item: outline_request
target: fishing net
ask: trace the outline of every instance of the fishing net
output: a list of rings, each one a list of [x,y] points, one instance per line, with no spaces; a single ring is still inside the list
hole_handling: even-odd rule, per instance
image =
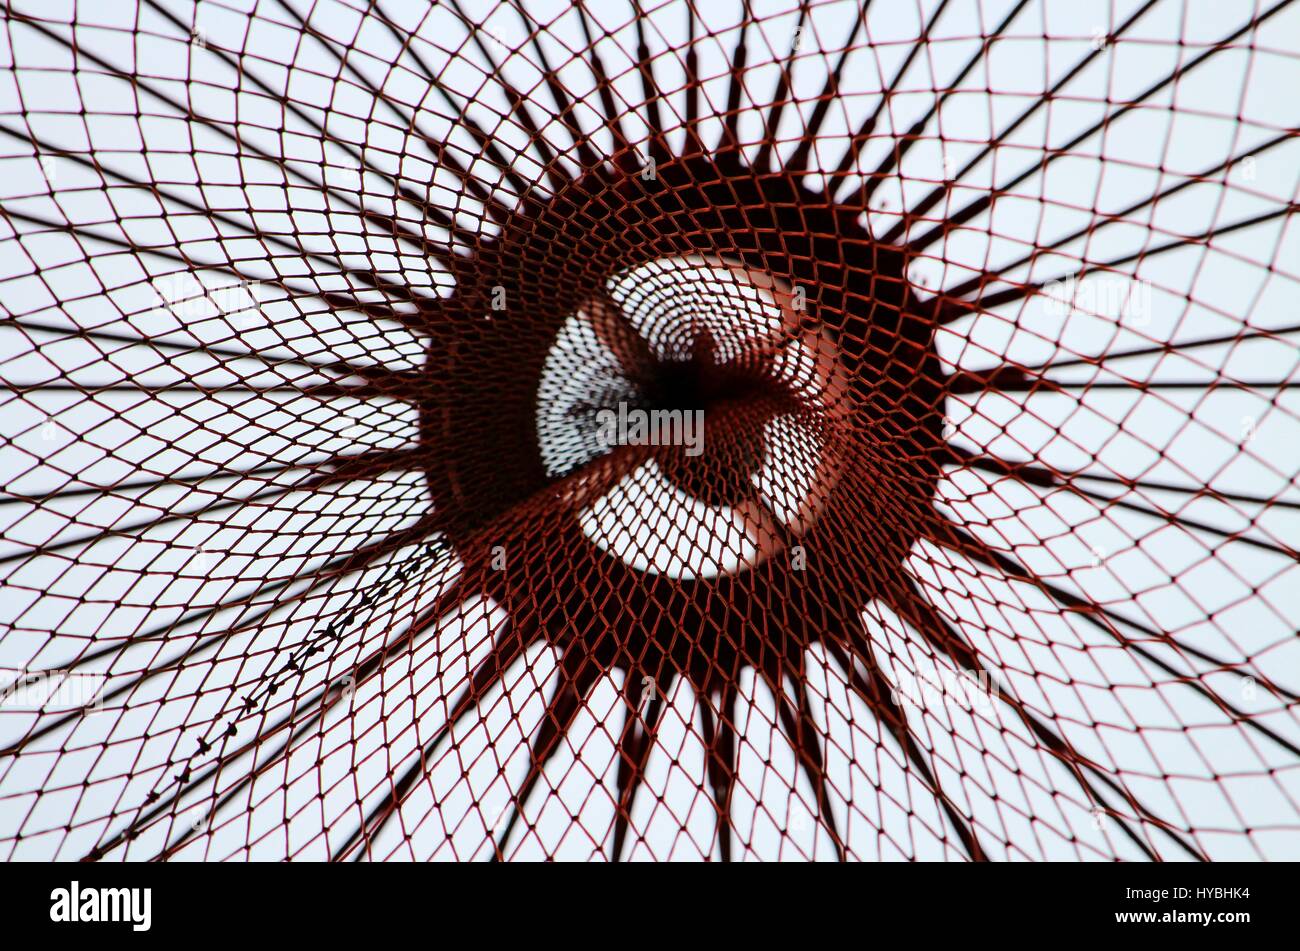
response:
[[[1300,607],[1296,294],[1300,4],[1153,0],[1097,5],[995,0],[501,3],[320,0],[11,2],[4,11],[0,82],[0,668],[0,859],[1300,859]]]

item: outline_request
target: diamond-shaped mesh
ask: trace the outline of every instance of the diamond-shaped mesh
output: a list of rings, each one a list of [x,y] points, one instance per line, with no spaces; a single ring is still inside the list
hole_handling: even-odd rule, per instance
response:
[[[1300,5],[1161,0],[1100,5],[994,0],[500,3],[320,0],[12,2],[4,10],[0,95],[0,669],[0,858],[117,859],[1300,859],[1300,607],[1296,297]]]

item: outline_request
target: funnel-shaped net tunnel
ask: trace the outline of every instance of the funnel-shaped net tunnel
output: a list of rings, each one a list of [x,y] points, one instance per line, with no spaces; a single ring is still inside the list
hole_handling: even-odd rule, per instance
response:
[[[13,2],[0,25],[0,859],[1300,859],[1300,413],[1297,339],[1300,4],[1152,0],[1094,5],[1002,0],[498,3],[307,0]]]

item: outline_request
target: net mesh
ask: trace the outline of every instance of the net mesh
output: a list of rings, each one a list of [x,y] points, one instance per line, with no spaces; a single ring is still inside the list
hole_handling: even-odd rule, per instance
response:
[[[0,81],[0,577],[0,859],[1300,859],[1300,607],[1296,299],[1300,5],[1163,0],[1068,5],[1031,2],[418,2],[331,0],[12,2],[4,10]]]

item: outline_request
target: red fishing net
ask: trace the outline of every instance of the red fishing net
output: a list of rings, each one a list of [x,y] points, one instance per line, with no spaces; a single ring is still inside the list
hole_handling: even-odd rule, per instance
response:
[[[1103,5],[1026,2],[399,2],[395,0],[155,0],[110,4],[12,2],[4,13],[0,85],[0,515],[1,519],[0,858],[119,859],[1247,859],[1300,857],[1300,604],[1295,232],[1300,5],[1158,0]]]

